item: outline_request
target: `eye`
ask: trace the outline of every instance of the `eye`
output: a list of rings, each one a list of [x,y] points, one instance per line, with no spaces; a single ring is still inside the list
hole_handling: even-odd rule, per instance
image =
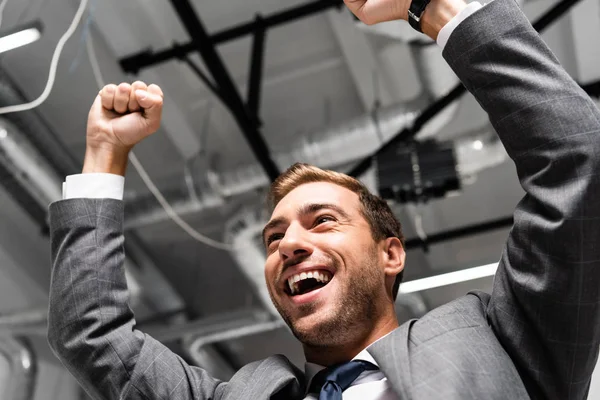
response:
[[[334,221],[336,220],[332,216],[326,215],[321,215],[323,216],[319,216],[315,221],[314,226],[316,226],[327,222]]]
[[[275,241],[282,239],[284,235],[281,233],[274,233],[270,235],[269,235],[266,242],[267,246],[269,246]]]

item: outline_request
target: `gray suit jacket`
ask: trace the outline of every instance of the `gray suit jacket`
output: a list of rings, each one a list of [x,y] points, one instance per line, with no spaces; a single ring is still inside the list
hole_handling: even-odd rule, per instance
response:
[[[600,111],[565,72],[512,0],[497,0],[468,18],[454,31],[444,52],[445,58],[487,113],[517,168],[521,183],[527,194],[515,210],[515,223],[504,249],[491,296],[477,291],[435,310],[419,320],[410,321],[373,346],[371,352],[401,399],[585,399],[598,353],[600,331]],[[53,273],[50,304],[49,341],[56,354],[94,399],[303,399],[304,377],[284,356],[276,356],[244,366],[229,382],[218,382],[201,369],[189,365],[152,338],[135,329],[134,317],[127,304],[127,291],[123,268],[123,203],[116,200],[77,200],[58,201],[51,206]]]

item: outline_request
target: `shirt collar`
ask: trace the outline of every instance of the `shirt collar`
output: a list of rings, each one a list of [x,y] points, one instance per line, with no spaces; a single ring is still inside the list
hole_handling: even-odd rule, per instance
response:
[[[305,364],[305,374],[307,385],[307,391],[310,387],[311,383],[316,374],[326,367],[313,363],[307,362]],[[386,335],[374,342],[354,357],[352,361],[356,360],[360,360],[369,362],[373,364],[379,368],[378,364],[368,351],[369,347],[386,337]]]

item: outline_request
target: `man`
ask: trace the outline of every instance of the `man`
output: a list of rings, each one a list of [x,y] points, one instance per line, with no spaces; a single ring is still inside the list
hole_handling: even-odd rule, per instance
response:
[[[263,233],[268,254],[264,273],[274,304],[304,347],[307,363],[304,375],[280,355],[246,365],[227,383],[215,380],[200,368],[192,367],[155,340],[135,329],[135,321],[127,305],[127,291],[123,268],[123,207],[120,191],[130,149],[159,127],[163,95],[158,87],[143,84],[107,86],[100,92],[90,112],[83,174],[66,180],[66,200],[51,205],[53,272],[50,307],[49,340],[53,350],[95,399],[409,399],[585,399],[600,344],[600,244],[600,111],[563,70],[513,1],[497,0],[483,7],[458,0],[432,0],[423,13],[422,2],[414,0],[412,24],[443,46],[446,60],[486,111],[517,168],[526,195],[515,211],[515,222],[500,260],[492,296],[476,291],[399,327],[394,312],[394,299],[405,258],[400,227],[385,204],[348,176],[296,164],[274,183],[270,194],[274,212]],[[369,24],[391,19],[407,19],[410,0],[346,0],[347,5],[360,19]],[[90,184],[100,191],[87,190]]]

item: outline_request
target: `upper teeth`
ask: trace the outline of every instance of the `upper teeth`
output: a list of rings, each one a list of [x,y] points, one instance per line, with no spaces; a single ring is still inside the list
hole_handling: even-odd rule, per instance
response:
[[[331,274],[327,271],[319,271],[311,271],[298,273],[288,278],[288,285],[292,294],[298,291],[298,282],[302,280],[309,279],[315,279],[320,282],[327,283],[331,278]]]

